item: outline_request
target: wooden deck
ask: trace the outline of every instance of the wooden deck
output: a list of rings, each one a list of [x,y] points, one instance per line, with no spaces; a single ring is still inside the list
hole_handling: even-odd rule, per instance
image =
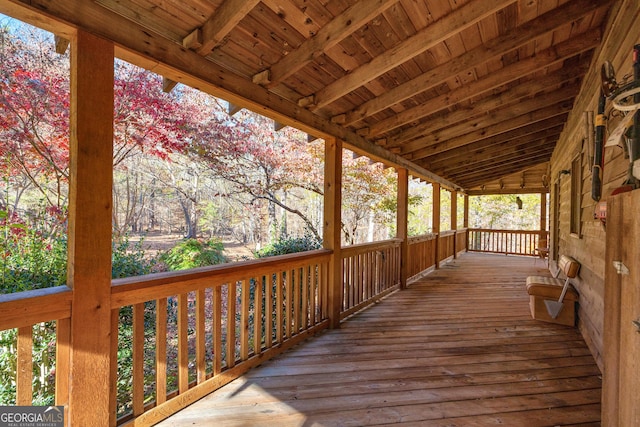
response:
[[[577,329],[535,321],[530,318],[524,282],[527,274],[546,273],[540,260],[535,268],[533,258],[477,254],[466,254],[413,284],[407,290],[398,292],[343,323],[341,329],[325,332],[259,367],[159,424],[163,426],[213,425],[218,426],[362,426],[381,425],[426,426],[593,426],[600,425],[601,374]]]

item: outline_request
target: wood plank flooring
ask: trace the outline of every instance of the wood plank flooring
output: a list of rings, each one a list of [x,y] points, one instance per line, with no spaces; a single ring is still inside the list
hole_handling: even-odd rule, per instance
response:
[[[600,426],[601,374],[577,329],[540,322],[530,318],[524,282],[528,274],[549,274],[539,260],[535,268],[533,258],[508,257],[497,255],[466,254],[431,274],[344,322],[339,330],[327,331],[266,363],[159,424],[163,426],[381,426],[388,425],[417,426]]]

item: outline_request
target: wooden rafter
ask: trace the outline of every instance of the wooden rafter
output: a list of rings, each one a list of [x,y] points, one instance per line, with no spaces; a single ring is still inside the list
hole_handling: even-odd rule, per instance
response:
[[[518,47],[555,30],[569,20],[576,20],[590,13],[595,9],[603,5],[596,0],[576,0],[565,4],[530,21],[502,36],[491,40],[466,53],[430,70],[403,84],[387,91],[381,95],[364,103],[355,109],[345,114],[344,120],[347,126],[396,104],[408,99],[416,94],[437,86],[453,76],[466,71],[480,64],[501,56]]]
[[[459,180],[459,184],[464,186],[466,188],[472,188],[487,182],[508,176],[515,173],[519,173],[527,169],[540,164],[545,163],[549,159],[545,160],[540,160],[532,162],[531,161],[527,161],[508,166],[504,166],[498,171],[491,173],[485,173],[467,177]]]
[[[497,98],[488,98],[486,103],[477,103],[472,110],[476,113],[469,113],[470,110],[459,110],[439,120],[434,120],[423,125],[419,126],[421,130],[420,134],[429,135],[448,126],[454,126],[458,125],[466,128],[468,133],[474,129],[482,129],[494,124],[510,120],[523,115],[532,110],[539,110],[543,108],[547,105],[554,105],[572,99],[577,89],[576,85],[571,85],[549,93],[541,93],[532,98],[517,97],[507,102],[508,97],[505,95],[502,99],[503,107],[494,111],[489,115],[485,112],[494,110],[494,106],[501,103]],[[428,150],[429,143],[423,140],[422,149]],[[487,106],[491,103],[491,107],[484,110],[481,109],[483,105]],[[432,144],[439,142],[432,139]],[[445,139],[455,138],[452,136]],[[478,117],[474,118],[476,114]]]
[[[269,87],[273,87],[281,82],[350,35],[376,16],[383,12],[399,0],[364,0],[356,3],[319,30],[314,36],[306,40],[295,50],[289,53],[276,63],[266,70],[254,75],[253,81]]]
[[[175,86],[179,83],[175,81],[165,77],[163,77],[163,92],[168,93],[170,93],[175,87]]]
[[[425,143],[420,149],[410,151],[412,160],[417,160],[430,157],[472,144],[482,144],[486,139],[491,138],[499,139],[500,135],[507,134],[503,137],[520,137],[528,133],[533,129],[537,130],[543,128],[551,123],[554,125],[564,123],[572,105],[568,102],[562,102],[523,114],[514,118],[500,121],[501,114],[495,114],[495,122],[479,129],[475,130],[463,124],[453,128],[448,128],[441,132],[436,132],[431,136],[422,138]],[[406,147],[406,151],[409,152],[410,147]]]
[[[465,144],[454,144],[458,140],[445,141],[451,143],[448,148],[439,150],[435,149],[430,152],[426,151],[418,158],[417,151],[414,159],[422,164],[429,164],[430,167],[437,162],[452,158],[458,156],[463,156],[469,153],[479,150],[483,150],[501,143],[515,140],[519,141],[533,134],[557,127],[562,128],[567,114],[549,118],[549,119],[536,122],[493,135],[489,134],[484,138],[478,138],[472,146]]]
[[[56,53],[61,54],[65,54],[70,44],[69,40],[63,37],[56,35],[54,37],[55,49]]]
[[[600,38],[599,32],[595,31],[587,35],[581,34],[566,42],[545,50],[530,58],[516,62],[482,78],[432,99],[428,102],[403,111],[385,120],[380,121],[370,129],[372,135],[376,135],[419,119],[446,109],[462,101],[485,94],[502,86],[530,75],[559,62],[595,47]]]
[[[316,93],[314,107],[319,108],[327,105],[346,94],[369,82],[390,70],[420,54],[451,37],[462,29],[470,26],[514,2],[516,0],[495,0],[490,2],[471,2],[467,3],[446,16],[430,25],[412,37],[381,55],[374,58],[368,63],[328,85]]]
[[[214,48],[259,2],[259,0],[225,0],[211,17],[200,27],[195,30],[183,39],[183,46],[196,51],[202,55],[208,55]]]
[[[542,78],[531,80],[513,87],[497,95],[484,98],[482,101],[476,103],[470,108],[453,112],[449,114],[442,120],[427,122],[426,126],[422,127],[422,130],[428,129],[425,133],[444,127],[453,125],[475,116],[485,114],[486,112],[531,96],[576,78],[583,76],[588,68],[588,61],[582,61],[582,63],[571,68],[563,68]],[[409,119],[394,119],[400,115],[397,115],[391,120],[380,121],[371,126],[368,134],[373,137],[384,134],[400,126],[429,115],[419,112]],[[413,110],[419,110],[423,107],[417,107]]]
[[[557,126],[557,127],[534,133],[523,138],[508,140],[502,142],[488,147],[471,151],[466,153],[458,152],[456,156],[447,160],[446,162],[429,162],[429,169],[437,173],[443,173],[451,176],[461,174],[473,170],[480,170],[484,169],[486,163],[495,162],[502,159],[508,160],[508,157],[525,153],[530,154],[534,154],[542,147],[548,147],[548,141],[557,141],[563,126]],[[455,162],[455,167],[448,166],[452,158]]]

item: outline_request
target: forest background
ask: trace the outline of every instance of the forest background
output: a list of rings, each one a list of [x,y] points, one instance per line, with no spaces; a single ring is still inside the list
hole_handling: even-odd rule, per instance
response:
[[[115,96],[113,158],[113,278],[118,278],[321,248],[323,202],[324,142],[247,110],[234,111],[228,103],[181,84],[165,93],[162,77],[118,60],[113,71]],[[66,285],[67,217],[69,174],[69,52],[57,53],[53,35],[0,15],[0,294]],[[342,244],[350,245],[387,239],[396,236],[397,171],[344,149],[342,186]],[[540,195],[520,195],[525,208],[516,210],[516,195],[470,197],[469,227],[536,230],[539,226]],[[43,325],[35,340],[34,394],[45,405],[52,400],[53,355],[51,351],[52,325]],[[431,233],[432,185],[414,179],[410,180],[409,235]],[[0,332],[0,404],[10,404],[15,395],[15,331]],[[451,229],[451,192],[442,189],[441,230]],[[127,395],[130,387],[125,344],[121,357],[119,394]],[[121,312],[121,340],[126,344],[128,311]],[[463,202],[458,200],[458,228],[462,228]]]

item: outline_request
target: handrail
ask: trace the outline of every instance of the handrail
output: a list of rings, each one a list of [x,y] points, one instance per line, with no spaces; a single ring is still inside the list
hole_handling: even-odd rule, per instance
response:
[[[9,294],[0,294],[0,331],[10,329],[24,327],[48,321],[67,318],[71,317],[71,305],[72,293],[71,289],[66,286],[59,286],[57,287],[33,290]]]
[[[412,236],[408,238],[408,243],[409,245],[416,244],[421,242],[435,240],[438,234],[432,233],[422,235]]]
[[[398,246],[402,243],[402,239],[390,239],[386,240],[373,242],[357,244],[346,246],[341,249],[342,256],[345,257],[377,250],[385,249],[391,246]]]
[[[141,276],[112,280],[111,300],[112,308],[133,304],[177,294],[211,287],[211,281],[221,284],[240,276],[246,276],[249,270],[253,276],[264,275],[275,269],[285,270],[299,267],[311,260],[328,262],[332,251],[325,249],[321,249],[299,253],[275,256],[263,259],[242,261],[230,264],[225,264],[196,268],[188,270],[172,272],[155,273]]]

